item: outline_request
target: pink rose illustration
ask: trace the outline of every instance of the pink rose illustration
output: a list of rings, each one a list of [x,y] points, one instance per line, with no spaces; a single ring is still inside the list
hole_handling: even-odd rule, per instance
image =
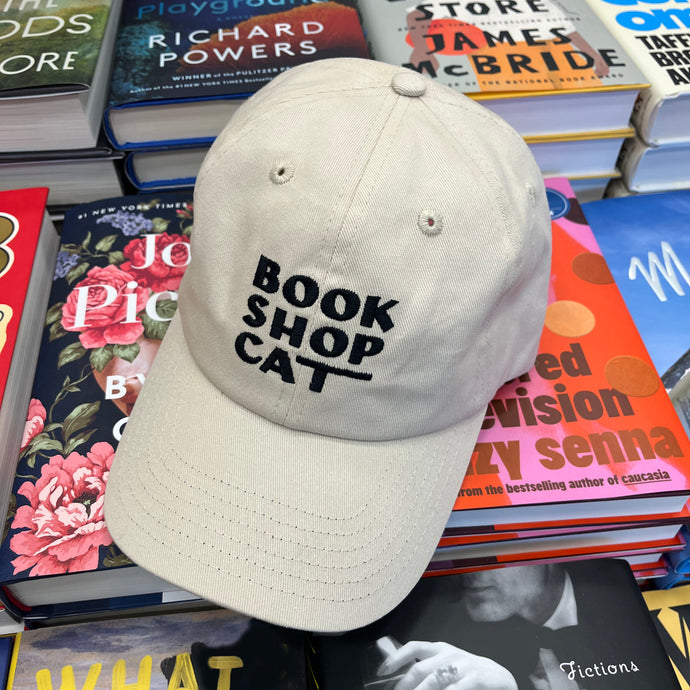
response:
[[[62,325],[67,331],[80,332],[79,339],[84,348],[98,348],[110,344],[126,345],[134,343],[144,330],[142,322],[136,315],[145,308],[149,293],[148,289],[137,284],[135,278],[132,274],[112,265],[105,267],[95,267],[88,271],[87,276],[74,287],[62,309]]]
[[[46,418],[46,411],[40,400],[32,398],[30,401],[24,430],[22,438],[20,450],[23,450],[31,441],[35,437],[43,430]]]
[[[121,265],[122,269],[136,276],[139,283],[148,286],[153,292],[163,292],[169,290],[177,290],[190,258],[189,250],[190,246],[189,237],[177,234],[165,234],[151,235],[133,240],[124,248],[124,255],[128,260]]]
[[[55,455],[41,470],[41,476],[36,483],[24,482],[17,493],[30,500],[30,505],[19,506],[11,528],[24,530],[11,537],[10,548],[19,556],[12,561],[15,574],[31,568],[30,575],[47,575],[90,570],[98,566],[98,548],[112,544],[112,539],[106,528],[103,513],[105,487],[115,450],[108,442],[95,443],[85,457],[73,451],[67,458]]]

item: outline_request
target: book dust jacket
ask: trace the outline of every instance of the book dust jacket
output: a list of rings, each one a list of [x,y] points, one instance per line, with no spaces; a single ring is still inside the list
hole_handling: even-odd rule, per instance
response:
[[[0,552],[0,580],[4,583],[37,577],[104,569],[131,563],[114,544],[104,522],[103,506],[105,487],[113,457],[127,420],[176,307],[177,291],[183,274],[191,258],[189,242],[193,224],[191,191],[148,197],[121,197],[73,207],[65,218],[13,490]]]
[[[123,690],[128,687],[144,690],[301,690],[305,687],[303,634],[299,632],[271,625],[228,610],[203,611],[107,620],[57,626],[25,631],[19,635],[14,650],[15,658],[10,670],[8,690],[37,690],[42,688],[75,687],[93,690]]]
[[[333,57],[369,57],[361,26],[352,0],[214,0],[207,2],[146,2],[142,0],[130,0],[125,4],[117,43],[110,97],[110,106],[170,99],[226,97],[233,94],[245,96],[254,92],[284,70],[302,63]]]
[[[470,518],[472,509],[551,504],[665,495],[687,495],[690,485],[690,443],[567,179],[555,178],[546,181],[552,217],[553,245],[552,272],[546,320],[535,365],[527,374],[505,384],[488,406],[480,434],[455,507],[456,524]]]

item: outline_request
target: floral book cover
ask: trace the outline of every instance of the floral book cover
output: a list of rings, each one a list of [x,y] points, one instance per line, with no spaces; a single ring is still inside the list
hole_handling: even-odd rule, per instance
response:
[[[690,443],[598,245],[566,178],[553,178],[546,181],[552,217],[553,253],[549,303],[535,366],[527,374],[504,385],[489,404],[471,462],[448,526],[455,527],[536,520],[565,521],[583,502],[593,515],[619,515],[681,511],[690,491]],[[485,522],[488,511],[492,522]]]
[[[199,690],[298,690],[305,689],[304,640],[301,632],[271,625],[228,610],[203,611],[123,618],[56,626],[24,631],[17,638],[6,690],[32,690],[56,687],[87,688],[94,690],[137,688],[144,690],[192,689]]]
[[[147,197],[121,197],[73,207],[65,218],[13,491],[0,550],[0,583],[129,565],[128,559],[116,548],[104,522],[103,505],[105,485],[118,441],[176,306],[176,292],[190,258],[189,241],[193,223],[191,191]]]

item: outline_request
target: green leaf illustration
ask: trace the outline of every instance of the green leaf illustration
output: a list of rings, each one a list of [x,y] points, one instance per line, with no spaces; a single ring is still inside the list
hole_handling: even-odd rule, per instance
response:
[[[99,348],[95,348],[90,351],[90,363],[93,368],[98,371],[102,371],[105,366],[113,359],[113,346],[109,344]]]
[[[60,368],[66,364],[77,360],[86,355],[86,351],[79,341],[76,341],[65,347],[60,353],[58,357],[57,367]]]
[[[89,440],[91,436],[95,433],[96,429],[88,429],[75,434],[69,440],[65,445],[64,452],[66,456],[76,450],[81,445]]]
[[[69,413],[65,419],[63,426],[63,437],[67,442],[78,432],[87,427],[93,423],[100,407],[100,401],[84,403],[79,405]]]
[[[150,318],[146,312],[143,312],[139,315],[144,326],[144,336],[150,339],[162,340],[167,330],[170,320],[173,316],[177,308],[177,302],[169,299],[161,299],[156,302],[155,310],[162,321]]]
[[[92,237],[92,233],[89,231],[83,241],[81,246],[85,249],[87,249],[90,243]]]
[[[46,314],[45,321],[46,326],[50,325],[60,320],[62,316],[62,312],[63,302],[59,302],[52,305],[48,310]]]
[[[50,325],[49,330],[49,341],[51,342],[67,334],[60,321],[56,321]]]
[[[129,345],[113,345],[113,354],[130,363],[134,362],[140,351],[140,347],[136,342]]]
[[[153,226],[153,233],[162,233],[166,231],[171,221],[158,217],[157,217],[152,220]]]
[[[36,435],[22,452],[21,456],[27,458],[27,466],[33,469],[35,467],[36,457],[39,453],[48,453],[54,451],[62,455],[63,450],[63,445],[60,441],[50,436],[44,431]]]
[[[123,251],[113,251],[108,254],[108,260],[110,264],[116,264],[118,265],[124,262],[125,259]]]
[[[67,283],[71,285],[78,281],[79,279],[87,273],[90,268],[90,264],[86,262],[82,262],[76,266],[67,273],[65,277]]]
[[[118,236],[115,234],[112,235],[104,236],[96,243],[95,249],[100,252],[108,252],[111,248],[115,242]]]
[[[113,567],[119,567],[133,564],[132,562],[126,555],[122,554],[122,553],[116,556],[106,556],[103,560],[103,566],[108,568]]]

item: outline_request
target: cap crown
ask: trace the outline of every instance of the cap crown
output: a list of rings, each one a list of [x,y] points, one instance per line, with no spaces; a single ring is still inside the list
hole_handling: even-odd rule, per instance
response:
[[[295,429],[355,440],[388,440],[435,432],[481,411],[501,384],[531,368],[543,323],[550,263],[550,219],[541,175],[525,142],[502,120],[464,96],[406,69],[354,59],[335,59],[294,68],[279,76],[242,106],[209,150],[196,184],[192,257],[180,290],[180,314],[189,351],[207,378],[232,400],[274,422]]]

